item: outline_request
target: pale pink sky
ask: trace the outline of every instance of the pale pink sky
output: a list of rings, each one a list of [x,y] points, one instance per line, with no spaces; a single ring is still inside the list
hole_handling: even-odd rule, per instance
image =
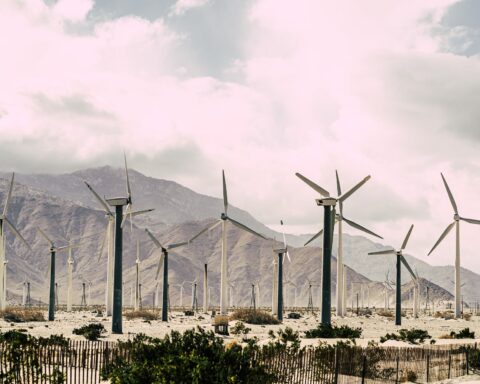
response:
[[[478,42],[479,30],[471,26],[446,26],[445,15],[461,2],[454,0],[419,0],[407,2],[384,0],[297,1],[259,0],[232,3],[243,12],[219,13],[220,0],[165,0],[158,14],[133,10],[119,15],[99,0],[4,0],[0,2],[0,159],[3,169],[24,172],[61,172],[106,164],[121,165],[121,149],[125,147],[133,168],[153,176],[172,179],[203,193],[220,196],[220,170],[226,168],[231,203],[250,212],[267,225],[275,225],[282,216],[292,232],[314,232],[321,224],[321,212],[314,204],[315,195],[293,175],[299,171],[335,193],[334,172],[338,168],[344,190],[370,173],[373,178],[345,205],[345,215],[384,236],[386,243],[398,246],[411,222],[416,225],[408,251],[422,259],[453,217],[439,174],[444,171],[463,215],[480,219],[479,126],[480,65],[478,52],[467,51]],[[480,272],[480,260],[477,250],[480,226],[462,224],[463,265]],[[429,260],[435,263],[453,263],[453,233]],[[198,33],[201,24],[203,32],[222,37],[226,45],[216,45]]]

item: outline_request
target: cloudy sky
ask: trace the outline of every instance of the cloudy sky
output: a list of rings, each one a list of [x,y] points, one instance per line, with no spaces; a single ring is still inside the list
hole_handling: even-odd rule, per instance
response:
[[[422,259],[454,215],[439,175],[443,171],[455,196],[462,215],[480,219],[480,23],[480,2],[476,0],[420,0],[405,2],[389,0],[290,1],[265,0],[1,0],[0,5],[0,168],[20,172],[67,172],[86,167],[121,164],[124,147],[133,167],[148,175],[175,180],[199,192],[220,197],[220,169],[226,168],[230,201],[273,227],[282,216],[293,233],[313,232],[321,225],[322,213],[313,200],[317,195],[293,175],[299,171],[335,193],[335,168],[339,171],[344,190],[370,173],[373,178],[345,204],[345,215],[383,235],[387,243],[399,246],[411,222],[416,225],[408,251]],[[480,273],[479,226],[462,223],[462,264]],[[434,264],[452,264],[454,256],[453,232],[429,259]]]

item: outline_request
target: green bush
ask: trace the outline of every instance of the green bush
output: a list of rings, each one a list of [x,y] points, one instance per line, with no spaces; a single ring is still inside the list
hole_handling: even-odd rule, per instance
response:
[[[290,312],[292,313],[288,313],[287,318],[290,319],[299,319],[301,318],[301,314],[296,312]]]
[[[231,316],[231,320],[239,320],[249,324],[263,325],[266,324],[279,324],[279,321],[274,317],[268,313],[260,310],[246,309],[237,309]]]
[[[317,328],[305,331],[305,338],[345,338],[352,339],[359,338],[362,333],[362,328],[353,328],[346,325],[341,326],[337,326],[328,324],[318,324]]]
[[[87,340],[92,341],[97,341],[101,336],[101,334],[106,332],[104,325],[100,323],[90,323],[92,324],[85,325],[79,328],[77,328],[73,329],[73,334],[77,335],[81,335],[85,337]]]
[[[202,383],[220,384],[231,383],[273,383],[276,379],[274,375],[266,372],[264,367],[253,363],[254,352],[259,348],[251,343],[244,347],[234,343],[229,344],[228,348],[224,346],[223,339],[215,336],[213,332],[204,330],[199,327],[195,330],[191,329],[182,334],[176,331],[162,339],[149,337],[144,335],[137,335],[133,340],[125,342],[119,342],[119,347],[130,351],[130,361],[125,360],[119,357],[104,368],[102,372],[103,379],[107,379],[116,384],[131,384]]]
[[[232,327],[231,327],[230,331],[232,334],[237,336],[244,335],[246,336],[251,330],[251,328],[246,327],[243,322],[238,322]]]
[[[460,339],[464,339],[468,338],[473,339],[475,338],[475,332],[470,332],[469,328],[464,328],[457,333],[453,331],[452,330],[450,334],[451,338]]]
[[[388,333],[380,338],[380,342],[383,343],[389,340],[405,341],[412,344],[416,344],[423,343],[427,339],[431,339],[431,337],[426,330],[416,329],[410,329],[412,330],[405,329],[401,329],[398,334],[393,334],[395,333],[390,334]]]

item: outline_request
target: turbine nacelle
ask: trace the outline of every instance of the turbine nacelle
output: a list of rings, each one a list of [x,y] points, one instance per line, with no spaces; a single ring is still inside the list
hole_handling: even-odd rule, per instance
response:
[[[461,218],[459,214],[455,213],[453,217],[453,218],[455,221],[459,221]]]
[[[315,199],[316,202],[318,206],[335,206],[337,202],[337,199],[331,197],[327,197],[325,198],[319,199]]]
[[[224,221],[228,220],[228,216],[224,213],[222,213],[221,216],[221,220],[225,220]]]

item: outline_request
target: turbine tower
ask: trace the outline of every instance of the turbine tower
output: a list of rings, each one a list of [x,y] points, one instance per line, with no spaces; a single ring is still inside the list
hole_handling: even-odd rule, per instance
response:
[[[366,177],[356,185],[345,193],[338,196],[337,198],[331,197],[329,192],[312,181],[299,173],[295,174],[298,177],[324,198],[316,199],[317,206],[324,206],[323,251],[322,280],[322,299],[321,324],[331,324],[331,264],[333,233],[333,229],[335,222],[336,214],[335,207],[338,202],[340,205],[340,216],[342,216],[343,208],[343,202],[369,180],[370,176]],[[343,279],[343,272],[341,271],[343,260],[337,260],[337,268],[340,268],[340,276],[337,271],[337,278]],[[350,221],[347,222],[356,228],[361,227],[364,231],[371,232],[364,228]],[[337,290],[339,286],[343,287],[343,280],[340,285],[337,282]],[[342,308],[341,294],[339,302]],[[338,310],[338,302],[337,307]]]
[[[220,301],[220,314],[226,315],[228,310],[228,273],[227,242],[227,224],[228,222],[241,229],[261,238],[266,239],[264,236],[251,229],[245,225],[235,220],[228,216],[228,203],[227,190],[224,171],[222,169],[223,195],[224,210],[219,220],[204,229],[189,241],[194,240],[201,235],[206,232],[213,229],[222,223],[222,246],[221,269],[221,278]]]
[[[135,290],[134,307],[134,311],[138,311],[140,308],[140,262],[141,264],[140,257],[140,248],[139,241],[137,238],[137,244],[136,265],[136,277]]]
[[[168,321],[168,260],[169,250],[177,248],[186,245],[190,244],[190,241],[175,243],[170,244],[165,247],[161,244],[157,238],[147,229],[144,229],[152,241],[155,245],[157,249],[161,251],[158,264],[157,269],[155,280],[159,281],[158,280],[160,270],[163,264],[163,286],[162,309],[162,321]]]
[[[84,182],[95,198],[101,205],[104,211],[108,221],[104,240],[102,242],[98,258],[99,261],[103,254],[106,244],[107,252],[107,273],[105,297],[106,316],[111,316],[113,309],[113,292],[114,270],[114,250],[115,228],[115,214],[110,209],[107,203],[93,188],[88,182],[84,181]],[[147,210],[131,211],[122,214],[121,227],[123,228],[127,216],[133,217],[136,216],[153,211],[153,209],[145,209]],[[125,167],[127,175],[127,183],[128,181],[128,171],[125,157]],[[130,189],[128,186],[127,188],[128,192]]]
[[[37,228],[39,233],[46,241],[49,246],[50,252],[50,264],[49,271],[50,275],[49,298],[48,320],[53,322],[55,311],[55,271],[56,253],[61,251],[68,250],[74,247],[78,247],[80,244],[74,244],[70,243],[69,245],[60,247],[56,247],[54,243],[41,228]]]
[[[396,255],[396,310],[395,325],[401,325],[401,264],[403,263],[412,276],[416,276],[413,271],[407,262],[403,255],[403,250],[405,249],[414,226],[413,224],[412,224],[399,250],[394,250],[394,249],[378,251],[367,253],[370,255],[385,255],[392,254]]]
[[[25,239],[15,227],[8,217],[8,210],[11,199],[13,189],[14,179],[14,173],[12,173],[12,176],[4,207],[3,212],[0,217],[0,287],[0,309],[5,310],[7,303],[6,292],[7,294],[7,274],[6,245],[5,224],[8,226],[15,236],[16,236],[26,245],[29,250],[32,250]]]
[[[366,228],[346,218],[343,214],[343,202],[339,200],[339,212],[335,216],[335,223],[338,223],[338,239],[337,262],[337,273],[336,296],[336,314],[341,317],[345,316],[345,307],[343,298],[344,296],[344,283],[343,241],[343,222],[354,228],[381,239],[383,238]],[[336,183],[338,196],[342,195],[340,182],[338,173],[336,170]],[[323,233],[323,229],[322,229],[303,245],[307,245],[317,238]]]
[[[480,224],[480,220],[471,219],[462,217],[459,215],[457,205],[443,174],[441,174],[442,179],[450,201],[454,212],[453,219],[454,221],[448,225],[428,254],[429,256],[448,234],[455,225],[456,232],[456,246],[455,269],[455,318],[461,318],[462,307],[461,302],[461,276],[460,253],[460,220],[473,224]]]
[[[130,185],[126,155],[124,154],[126,181],[127,197],[119,197],[107,199],[105,200],[110,206],[115,207],[115,229],[114,233],[115,237],[114,250],[113,283],[113,298],[112,321],[112,333],[117,334],[123,333],[122,326],[122,310],[123,288],[122,278],[123,268],[123,226],[126,220],[127,216],[130,216],[131,231],[133,226],[132,220],[134,213],[132,210],[132,194]],[[122,208],[126,206],[125,215]]]

